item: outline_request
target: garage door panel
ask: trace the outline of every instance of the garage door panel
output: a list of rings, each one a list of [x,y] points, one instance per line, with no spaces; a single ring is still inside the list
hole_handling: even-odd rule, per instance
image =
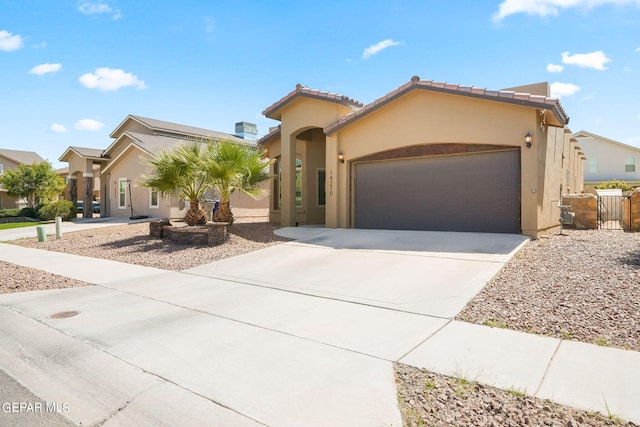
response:
[[[378,162],[360,163],[355,165],[355,227],[360,228],[454,231],[474,231],[520,233],[520,196],[519,151],[512,150],[499,152],[394,160]]]

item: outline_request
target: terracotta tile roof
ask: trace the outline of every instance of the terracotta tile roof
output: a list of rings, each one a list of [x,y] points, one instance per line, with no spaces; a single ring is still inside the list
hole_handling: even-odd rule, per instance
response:
[[[279,125],[273,129],[266,135],[261,138],[257,141],[257,145],[259,146],[264,144],[272,140],[276,137],[280,135],[281,130],[281,126]]]
[[[558,99],[533,94],[502,90],[493,90],[429,80],[421,80],[415,75],[410,81],[360,109],[341,118],[323,129],[326,134],[330,134],[352,122],[374,111],[378,108],[411,91],[417,89],[428,90],[443,93],[466,96],[544,109],[551,110],[560,123],[565,124],[569,123],[569,118]]]
[[[262,114],[267,117],[270,118],[276,114],[278,110],[300,96],[323,100],[334,102],[349,106],[355,109],[363,108],[364,104],[356,100],[340,94],[326,91],[322,91],[310,88],[301,84],[297,84],[295,89],[281,99],[264,110]]]

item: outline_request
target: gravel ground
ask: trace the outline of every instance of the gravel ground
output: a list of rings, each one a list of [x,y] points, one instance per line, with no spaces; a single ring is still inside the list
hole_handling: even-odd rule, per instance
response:
[[[452,378],[396,363],[395,369],[398,392],[398,401],[402,412],[404,425],[408,427],[420,426],[453,427],[543,426],[564,427],[591,426],[595,427],[612,425],[616,426],[637,427],[634,423],[621,420],[613,414],[606,415],[578,410],[549,401],[526,396],[517,391],[506,391],[458,378]]]
[[[64,288],[78,287],[86,285],[86,283],[73,279],[44,272],[40,270],[20,266],[2,261],[0,261],[0,276],[3,280],[0,280],[0,294],[6,293],[21,292],[33,290],[42,290]]]
[[[625,348],[640,351],[640,234],[597,231],[566,231],[564,236],[556,235],[530,242],[458,316],[461,320]],[[395,364],[399,401],[405,426],[594,426],[615,425],[637,427],[633,422],[625,423],[613,414],[608,416],[577,410],[550,402],[525,396],[516,391],[505,391],[461,379],[447,377],[404,365]],[[14,244],[109,259],[171,270],[181,270],[270,246],[284,241],[272,233],[273,227],[263,219],[243,219],[233,224],[229,241],[217,247],[189,247],[173,245],[148,237],[148,224],[137,224],[66,234],[63,240],[38,243],[36,239],[20,240]],[[0,277],[12,279],[0,285],[0,293],[60,287],[81,286],[81,282],[0,262]]]
[[[141,223],[110,227],[65,234],[61,240],[49,240],[45,242],[39,242],[36,238],[19,240],[11,243],[23,246],[111,260],[175,271],[180,271],[204,264],[254,251],[286,241],[273,233],[274,227],[263,218],[239,218],[228,229],[230,238],[221,246],[190,246],[173,244],[167,241],[149,238],[149,223]],[[184,223],[172,222],[176,226],[184,226]]]
[[[583,231],[565,230],[561,236],[557,234],[528,243],[472,301],[456,318],[460,320],[529,332],[640,351],[640,233],[626,233],[618,231]]]

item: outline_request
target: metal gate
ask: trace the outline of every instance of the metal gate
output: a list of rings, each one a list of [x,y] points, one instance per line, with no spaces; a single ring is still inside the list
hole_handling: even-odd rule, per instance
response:
[[[630,196],[603,196],[598,196],[597,207],[597,220],[599,229],[608,230],[622,230],[626,231],[630,230],[630,219],[631,211]]]

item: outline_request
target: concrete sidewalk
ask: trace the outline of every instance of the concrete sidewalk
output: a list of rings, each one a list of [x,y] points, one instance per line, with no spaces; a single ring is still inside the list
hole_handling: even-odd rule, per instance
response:
[[[153,219],[131,220],[127,218],[120,218],[111,217],[107,218],[78,219],[73,221],[63,221],[61,230],[63,234],[73,232],[107,227],[119,225],[123,225],[142,222],[147,222]],[[0,230],[0,242],[5,242],[27,238],[38,238],[37,231],[38,224],[33,226]],[[56,223],[45,223],[40,225],[45,227],[46,233],[49,239],[55,238],[56,232]]]
[[[639,423],[640,353],[453,321],[452,317],[517,250],[523,242],[515,237],[421,235],[422,239],[408,238],[407,234],[302,228],[279,231],[298,240],[180,273],[1,244],[0,259],[95,283],[90,287],[0,295],[0,368],[46,403],[68,403],[69,410],[60,414],[74,423],[135,424],[294,425],[401,426],[391,362],[396,361],[548,399],[583,409],[608,412]],[[375,267],[382,264],[393,271],[386,273]],[[257,279],[253,272],[261,269],[265,273]],[[54,315],[67,312],[73,316],[60,318]],[[353,281],[356,273],[367,280]],[[285,268],[289,276],[277,273]]]

